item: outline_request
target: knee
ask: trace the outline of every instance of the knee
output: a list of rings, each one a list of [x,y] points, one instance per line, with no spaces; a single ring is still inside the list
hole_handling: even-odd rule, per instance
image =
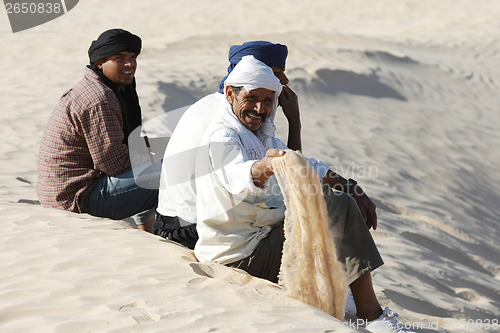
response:
[[[356,202],[355,201],[353,197],[347,193],[343,192],[333,189],[329,186],[325,186],[323,187],[324,193],[324,197],[328,207],[331,205],[339,206],[337,205],[346,206]]]

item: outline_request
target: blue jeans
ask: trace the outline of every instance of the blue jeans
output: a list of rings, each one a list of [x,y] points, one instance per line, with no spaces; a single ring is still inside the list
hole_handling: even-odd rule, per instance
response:
[[[118,220],[129,217],[133,218],[136,224],[141,225],[154,218],[158,200],[159,187],[161,167],[161,161],[157,161],[150,166],[139,175],[135,174],[132,169],[116,176],[103,176],[96,182],[89,194],[88,201],[88,213],[93,216],[102,217]]]

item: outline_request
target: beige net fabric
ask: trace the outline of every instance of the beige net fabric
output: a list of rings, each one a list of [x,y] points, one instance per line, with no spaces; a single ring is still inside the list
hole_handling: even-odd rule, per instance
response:
[[[328,216],[321,183],[316,173],[300,153],[293,151],[287,151],[283,157],[277,157],[272,160],[273,169],[284,197],[286,207],[284,228],[285,238],[280,273],[280,283],[285,289],[288,295],[320,309],[339,319],[343,320],[347,293],[346,274],[342,265],[337,259],[335,246],[328,230]]]

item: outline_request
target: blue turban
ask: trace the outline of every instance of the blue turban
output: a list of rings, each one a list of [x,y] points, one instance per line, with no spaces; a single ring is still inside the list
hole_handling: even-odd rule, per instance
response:
[[[252,55],[257,59],[261,61],[270,67],[274,66],[278,66],[282,68],[285,68],[286,59],[288,52],[286,45],[272,43],[265,41],[253,41],[244,43],[241,45],[234,45],[230,47],[228,59],[230,64],[227,70],[229,75],[238,62],[245,56]],[[224,85],[227,75],[226,75],[219,84],[219,92],[223,94]]]

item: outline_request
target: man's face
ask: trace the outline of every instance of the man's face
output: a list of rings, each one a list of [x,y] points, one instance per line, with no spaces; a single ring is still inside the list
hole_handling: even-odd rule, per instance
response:
[[[277,66],[271,66],[272,69],[275,76],[279,79],[281,84],[283,85],[287,85],[289,82],[288,78],[287,77],[284,72],[285,72],[285,69],[281,67]]]
[[[100,60],[95,63],[102,71],[107,78],[117,85],[118,89],[120,89],[127,85],[131,84],[133,80],[137,66],[137,60],[136,62],[137,55],[134,53],[124,51],[104,59]]]
[[[256,131],[270,114],[272,110],[275,92],[267,89],[261,88],[255,89],[248,93],[243,87],[237,95],[232,87],[228,86],[226,89],[227,99],[232,106],[233,111],[245,127],[251,131]]]

